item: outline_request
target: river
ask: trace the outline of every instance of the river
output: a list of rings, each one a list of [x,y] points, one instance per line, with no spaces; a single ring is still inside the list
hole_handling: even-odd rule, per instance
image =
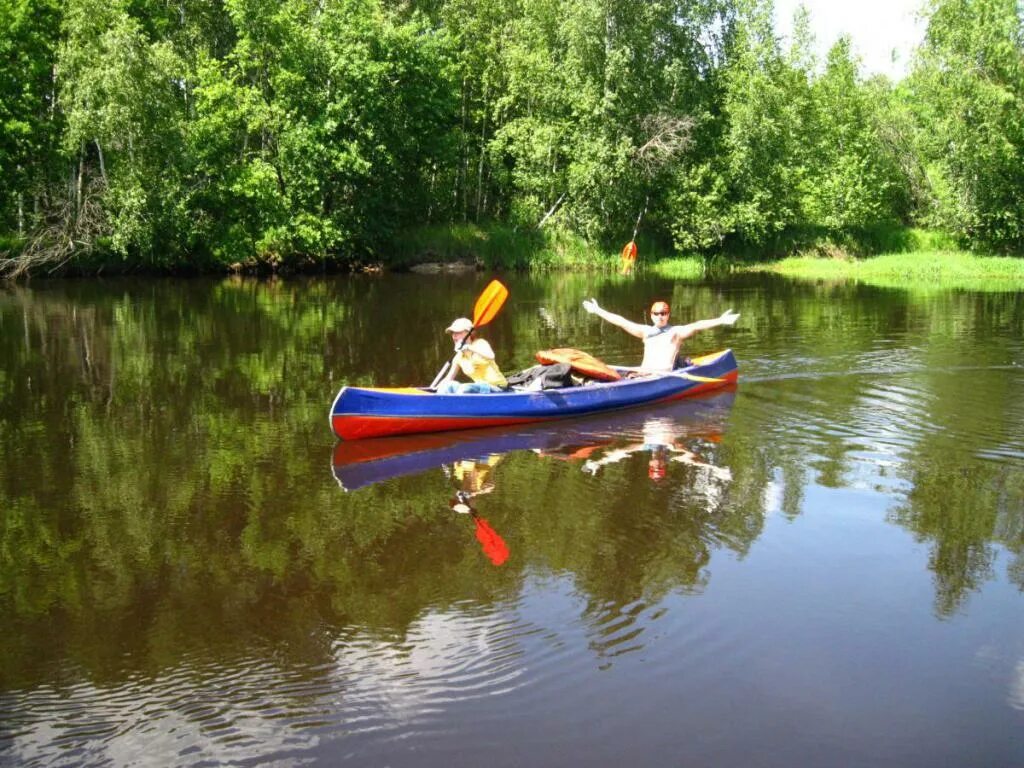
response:
[[[484,331],[506,373],[530,366],[536,350],[573,345],[612,363],[638,364],[640,342],[582,310],[583,298],[639,321],[654,298],[672,302],[674,324],[739,311],[739,323],[699,334],[685,347],[690,354],[731,347],[741,366],[736,388],[667,406],[480,434],[337,444],[327,423],[330,403],[342,384],[427,384],[451,353],[444,326],[471,308],[490,275],[354,276],[296,279],[37,281],[0,290],[0,765],[102,765],[619,766],[906,766],[1024,764],[1024,304],[1022,294],[799,283],[761,276],[697,283],[597,275],[503,276],[511,297]]]

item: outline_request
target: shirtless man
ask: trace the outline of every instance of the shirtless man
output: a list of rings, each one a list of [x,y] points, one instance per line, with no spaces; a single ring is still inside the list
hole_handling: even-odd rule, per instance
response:
[[[600,308],[592,297],[582,303],[585,310],[621,328],[632,335],[643,340],[644,346],[644,356],[640,367],[643,372],[653,372],[670,371],[675,368],[681,344],[697,332],[725,325],[733,325],[739,317],[738,313],[728,310],[718,318],[696,321],[686,325],[675,326],[669,325],[670,309],[665,301],[656,301],[651,308],[652,325],[648,326],[630,321],[623,317]]]

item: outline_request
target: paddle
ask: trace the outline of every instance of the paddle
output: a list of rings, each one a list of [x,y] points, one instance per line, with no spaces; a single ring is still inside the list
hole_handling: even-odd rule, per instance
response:
[[[622,276],[630,273],[634,265],[637,255],[638,250],[635,241],[631,240],[624,247],[621,253],[622,266],[621,271]]]
[[[494,566],[501,566],[508,558],[510,553],[507,544],[486,520],[479,516],[475,508],[470,505],[469,500],[474,495],[460,490],[448,505],[456,512],[463,514],[470,514],[474,521],[476,537],[481,546],[484,553]]]
[[[687,373],[680,371],[660,371],[633,367],[615,366],[616,370],[636,372],[651,375],[677,377],[699,382],[723,382],[727,380],[723,378],[706,377]]]
[[[638,249],[635,240],[641,220],[647,208],[646,200],[644,208],[640,213],[636,222],[632,238],[623,248],[621,254],[622,265],[621,274],[626,275],[631,273],[637,257]]]
[[[429,389],[435,390],[450,368],[455,362],[474,330],[491,322],[503,306],[508,296],[508,289],[496,279],[491,281],[477,299],[474,309],[473,326],[460,342],[452,359],[446,363],[430,385]]]

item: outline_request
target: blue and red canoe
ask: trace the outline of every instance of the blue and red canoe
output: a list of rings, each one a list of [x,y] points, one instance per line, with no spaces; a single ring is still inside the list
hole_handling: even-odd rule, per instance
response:
[[[417,433],[457,430],[545,421],[675,400],[726,386],[737,381],[738,367],[732,351],[728,349],[692,359],[692,365],[672,372],[566,388],[526,392],[514,391],[489,394],[437,394],[425,388],[367,388],[346,386],[339,391],[330,411],[331,428],[340,439],[349,440]]]
[[[342,489],[348,491],[402,476],[424,472],[446,464],[521,451],[533,451],[549,459],[582,461],[596,449],[613,446],[617,443],[639,443],[648,439],[645,431],[651,423],[658,425],[662,436],[667,422],[676,440],[700,438],[714,442],[720,442],[735,396],[735,386],[704,395],[638,409],[627,409],[554,422],[371,439],[358,441],[337,441],[332,456],[332,473]]]

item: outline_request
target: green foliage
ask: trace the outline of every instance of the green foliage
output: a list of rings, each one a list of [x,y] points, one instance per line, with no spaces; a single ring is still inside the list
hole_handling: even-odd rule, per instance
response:
[[[822,67],[815,61],[808,12],[798,11],[791,47],[784,51],[774,32],[772,0],[700,0],[696,2],[443,0],[408,5],[369,0],[227,0],[223,4],[186,0],[173,7],[152,0],[71,0],[59,8],[47,0],[1,0],[0,21],[10,31],[0,42],[0,171],[4,181],[0,228],[25,237],[26,249],[0,269],[16,272],[68,261],[83,270],[116,258],[127,268],[302,268],[408,259],[400,242],[411,230],[473,224],[527,233],[543,222],[560,243],[505,243],[518,253],[486,262],[545,269],[560,260],[593,265],[591,253],[628,240],[641,212],[640,235],[701,255],[778,252],[804,231],[840,244],[861,240],[864,232],[917,223],[955,233],[961,242],[1013,252],[1024,245],[1024,119],[1021,21],[1013,0],[935,0],[930,7],[928,39],[913,76],[896,88],[884,78],[864,79],[847,39],[836,41]]]
[[[366,3],[349,2],[323,7],[300,0],[286,4],[235,2],[227,6],[239,40],[227,61],[205,60],[197,71],[196,118],[188,145],[197,176],[192,206],[199,214],[198,226],[190,233],[195,248],[206,242],[220,262],[253,260],[271,263],[307,256],[322,261],[332,254],[364,253],[378,247],[390,230],[423,205],[424,177],[447,150],[436,138],[451,119],[452,106],[447,95],[444,38],[412,23],[400,24]],[[226,209],[236,213],[227,220],[218,214]]]
[[[973,245],[1019,252],[1024,250],[1024,33],[1024,20],[1016,0],[933,0],[927,33],[919,63],[910,81],[921,126],[922,151],[928,163],[936,201],[934,218]]]
[[[457,263],[471,268],[527,270],[540,271],[565,267],[586,270],[610,270],[619,268],[619,260],[606,250],[565,229],[517,230],[507,226],[491,224],[486,226],[469,225],[421,227],[400,232],[386,255],[388,263],[400,268],[413,265],[434,264],[443,269]]]
[[[52,76],[61,20],[61,5],[53,0],[0,0],[0,92],[0,178],[3,188],[0,192],[0,229],[24,231],[32,225],[31,214],[42,188],[54,171],[53,155],[59,144],[62,127],[61,113],[56,111]]]
[[[902,174],[899,158],[906,148],[886,143],[888,117],[892,112],[892,95],[887,83],[879,79],[865,85],[860,81],[857,62],[852,58],[849,39],[841,38],[830,51],[824,73],[813,85],[812,96],[816,117],[814,133],[808,137],[813,143],[812,166],[804,207],[808,220],[833,231],[860,228],[904,220],[909,212],[909,184]]]

